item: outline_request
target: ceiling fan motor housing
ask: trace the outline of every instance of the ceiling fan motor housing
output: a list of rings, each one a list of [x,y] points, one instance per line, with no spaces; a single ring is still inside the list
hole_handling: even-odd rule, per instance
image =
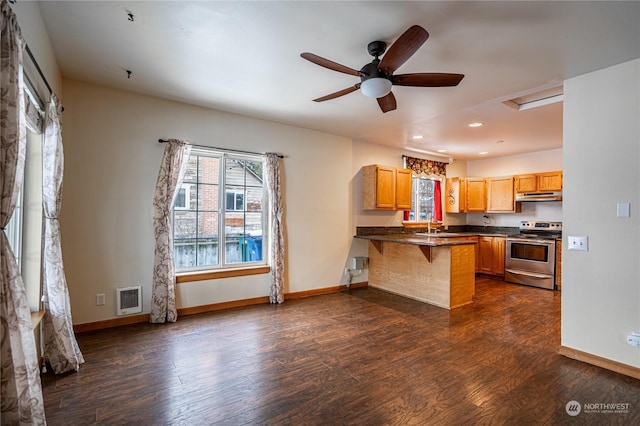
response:
[[[380,56],[386,51],[387,44],[383,41],[373,41],[368,44],[367,49],[369,54],[377,59]]]
[[[389,79],[389,76],[383,72],[378,68],[380,60],[376,58],[371,63],[367,64],[361,68],[360,72],[361,82],[363,82],[371,78],[382,78]]]

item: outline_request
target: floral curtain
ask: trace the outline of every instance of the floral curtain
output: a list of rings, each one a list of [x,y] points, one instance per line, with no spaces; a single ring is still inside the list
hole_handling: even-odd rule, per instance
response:
[[[35,340],[26,292],[18,266],[4,231],[13,213],[22,184],[26,149],[26,133],[24,109],[24,93],[22,75],[22,58],[24,43],[15,15],[6,0],[1,0],[0,5],[0,115],[2,122],[0,129],[0,226],[0,318],[0,356],[1,370],[0,393],[0,416],[3,424],[46,424]]]
[[[284,240],[282,220],[282,212],[283,214],[281,187],[279,163],[279,155],[269,152],[266,156],[266,178],[272,214],[271,233],[270,261],[271,267],[270,303],[284,303]]]
[[[61,120],[62,108],[56,96],[52,94],[47,110],[43,154],[43,202],[44,214],[43,259],[43,297],[45,312],[43,320],[44,354],[57,374],[79,369],[80,364],[85,362],[74,335],[70,301],[62,257],[60,229],[58,217],[61,208],[64,161],[61,128]]]
[[[416,175],[421,176],[419,175],[431,176],[439,178],[446,178],[446,167],[448,163],[429,160],[406,156],[403,156],[405,167],[411,169]]]
[[[173,248],[173,237],[171,215],[173,204],[186,170],[187,162],[191,149],[191,145],[177,139],[170,139],[166,144],[157,180],[153,203],[154,213],[153,219],[155,239],[155,249],[150,319],[151,323],[175,322],[177,318],[175,287],[175,272]]]

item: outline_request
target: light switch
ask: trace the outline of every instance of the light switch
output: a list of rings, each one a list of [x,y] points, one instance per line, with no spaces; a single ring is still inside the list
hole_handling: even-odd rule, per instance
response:
[[[568,236],[568,250],[583,251],[588,251],[588,236]]]
[[[630,215],[630,203],[624,202],[620,202],[622,203],[617,203],[617,217],[629,217]]]

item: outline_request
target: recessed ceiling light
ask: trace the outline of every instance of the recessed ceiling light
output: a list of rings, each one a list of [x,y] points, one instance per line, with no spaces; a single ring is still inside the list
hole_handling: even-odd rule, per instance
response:
[[[467,125],[470,127],[479,127],[483,126],[484,123],[480,122],[473,122]]]
[[[413,136],[412,137],[413,140],[418,140],[423,139],[423,135],[415,135]]]
[[[446,149],[441,149],[437,150],[437,152],[443,153],[449,151]]]
[[[486,155],[489,153],[485,151],[482,152],[479,152],[478,155]]]

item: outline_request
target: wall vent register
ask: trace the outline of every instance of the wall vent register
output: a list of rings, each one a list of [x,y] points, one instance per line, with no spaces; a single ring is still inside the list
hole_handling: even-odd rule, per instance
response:
[[[119,316],[133,314],[142,312],[141,286],[131,286],[133,287],[117,288],[117,315]]]

